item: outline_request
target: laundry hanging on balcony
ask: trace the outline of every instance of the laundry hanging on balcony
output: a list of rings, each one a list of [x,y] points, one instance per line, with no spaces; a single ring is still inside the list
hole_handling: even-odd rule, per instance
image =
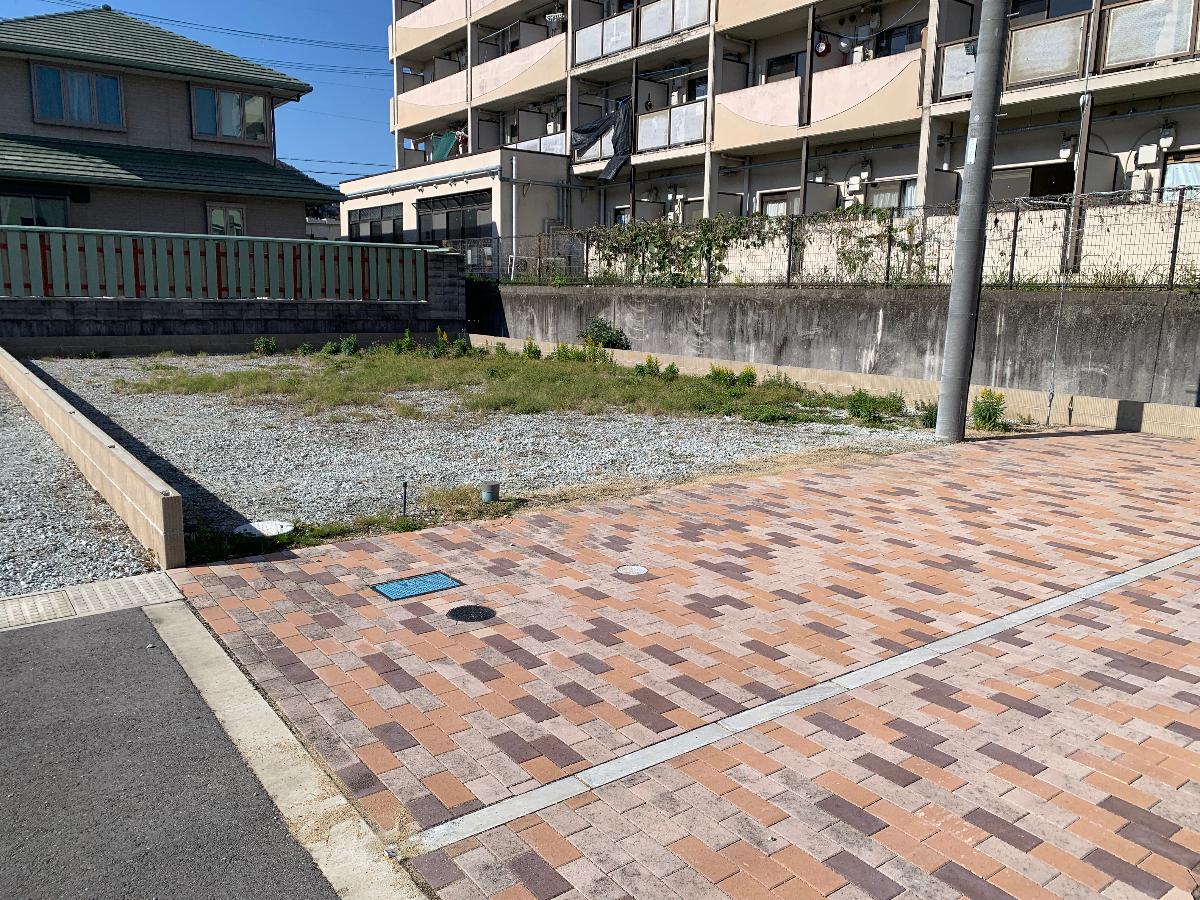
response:
[[[630,102],[626,99],[618,102],[616,107],[613,111],[590,123],[573,129],[571,139],[572,150],[577,153],[584,152],[602,140],[608,132],[612,131],[613,154],[604,170],[599,176],[600,180],[611,181],[629,161],[632,153],[632,110]]]

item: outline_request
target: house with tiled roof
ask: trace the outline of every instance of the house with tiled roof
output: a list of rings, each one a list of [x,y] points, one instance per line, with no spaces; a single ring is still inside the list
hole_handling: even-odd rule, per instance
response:
[[[312,91],[310,84],[105,7],[0,21],[0,224],[121,230],[304,238],[306,207],[341,200],[340,193],[277,160],[275,110]]]

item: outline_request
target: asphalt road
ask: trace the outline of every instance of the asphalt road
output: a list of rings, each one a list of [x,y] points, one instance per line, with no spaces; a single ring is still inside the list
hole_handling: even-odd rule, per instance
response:
[[[162,898],[333,900],[337,897],[305,851],[292,839],[273,804],[142,611],[138,609],[0,633],[0,895],[27,900],[49,898],[109,898],[127,900]]]

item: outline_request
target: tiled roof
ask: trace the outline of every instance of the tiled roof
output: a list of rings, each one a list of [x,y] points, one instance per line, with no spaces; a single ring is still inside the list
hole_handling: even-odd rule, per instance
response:
[[[312,91],[311,86],[290,76],[107,8],[102,8],[0,20],[0,53],[18,53],[84,62],[93,62],[270,88],[285,93],[300,95]]]
[[[343,198],[336,190],[310,178],[296,169],[241,156],[201,153],[0,134],[0,178],[74,184],[85,184],[242,195],[296,198],[316,202],[336,201]]]

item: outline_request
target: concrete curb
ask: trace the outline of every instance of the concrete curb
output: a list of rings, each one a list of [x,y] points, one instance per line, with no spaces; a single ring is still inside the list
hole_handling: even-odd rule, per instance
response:
[[[310,855],[342,900],[426,900],[425,894],[387,857],[383,843],[333,781],[294,736],[182,600],[145,608],[146,614],[278,808],[293,835]]]

